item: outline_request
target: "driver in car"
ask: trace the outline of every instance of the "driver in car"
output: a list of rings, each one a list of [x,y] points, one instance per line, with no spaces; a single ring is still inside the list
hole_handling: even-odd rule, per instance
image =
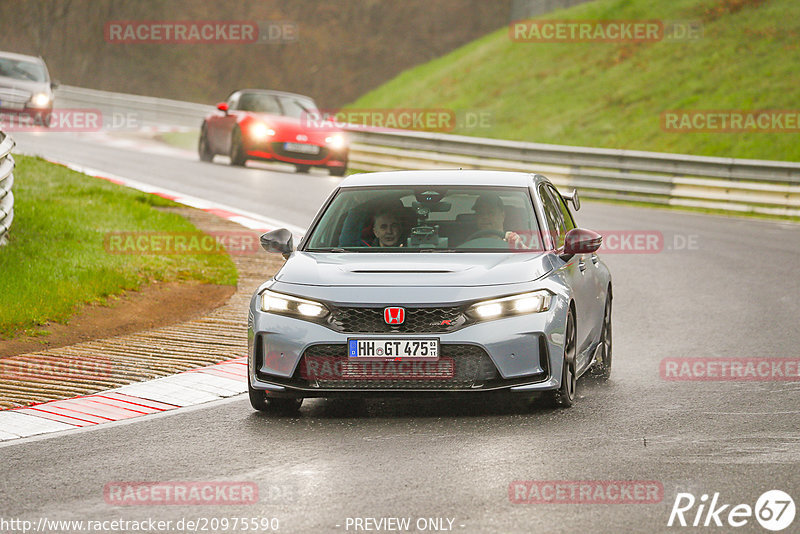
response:
[[[353,210],[348,216],[344,224],[339,241],[339,246],[372,247],[403,247],[404,229],[405,229],[399,208],[402,204],[396,205],[392,203],[378,206],[373,215],[369,217],[369,211],[362,206]]]
[[[484,237],[492,237],[505,240],[509,244],[509,248],[518,249],[528,248],[517,233],[510,231],[505,231],[504,227],[506,214],[504,205],[500,197],[493,193],[486,193],[479,196],[476,200],[472,208],[476,215],[476,219],[478,230],[474,235]]]
[[[374,218],[373,227],[373,233],[375,237],[371,243],[366,243],[370,246],[391,247],[403,246],[401,240],[403,233],[403,225],[400,217],[395,210],[383,210],[376,213]]]

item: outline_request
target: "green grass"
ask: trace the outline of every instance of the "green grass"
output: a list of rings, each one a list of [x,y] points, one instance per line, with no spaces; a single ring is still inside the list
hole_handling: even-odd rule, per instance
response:
[[[177,204],[160,197],[143,193],[75,172],[37,158],[15,156],[15,219],[11,229],[9,243],[0,249],[0,338],[8,338],[24,333],[42,333],[34,328],[50,321],[64,323],[87,303],[102,302],[125,291],[137,289],[148,282],[193,280],[234,286],[238,275],[232,261],[226,254],[167,255],[113,254],[105,251],[104,236],[109,232],[189,232],[198,230],[182,216],[157,209]]]
[[[443,108],[456,110],[457,114],[487,112],[488,127],[457,127],[454,133],[487,137],[569,145],[630,149],[715,156],[800,161],[798,133],[671,133],[661,130],[660,113],[670,110],[719,110],[800,109],[800,2],[789,0],[678,0],[655,2],[651,0],[600,0],[542,17],[558,19],[653,19],[702,21],[704,36],[698,40],[645,43],[514,43],[505,27],[434,61],[413,68],[354,102],[352,108]]]

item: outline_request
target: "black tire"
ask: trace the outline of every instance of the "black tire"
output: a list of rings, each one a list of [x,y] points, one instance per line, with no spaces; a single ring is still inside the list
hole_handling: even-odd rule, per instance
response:
[[[305,174],[309,172],[311,167],[310,165],[303,165],[297,164],[296,166],[295,164],[296,172],[299,173]]]
[[[329,167],[329,174],[330,176],[341,177],[345,176],[346,172],[346,167]]]
[[[574,404],[577,381],[576,368],[576,340],[575,321],[571,311],[568,315],[565,333],[565,346],[564,363],[562,367],[561,387],[551,393],[550,402],[551,406],[564,408],[572,406]]]
[[[269,407],[267,403],[266,392],[262,390],[255,389],[251,386],[250,377],[248,371],[248,390],[249,398],[251,405],[255,410],[262,411],[268,411]]]
[[[251,386],[249,374],[248,372],[248,393],[251,406],[258,411],[285,414],[294,414],[299,410],[303,402],[304,398],[276,398],[268,397],[265,391],[256,389]]]
[[[610,291],[606,301],[600,344],[601,343],[600,354],[590,370],[590,376],[603,381],[607,380],[611,374],[613,352],[611,315],[612,313],[612,299]]]
[[[213,161],[214,154],[208,145],[207,134],[205,124],[201,130],[200,137],[198,143],[198,149],[199,159],[204,162],[209,162]]]
[[[230,159],[230,164],[233,166],[244,166],[247,159],[245,154],[242,140],[241,131],[237,126],[233,131],[231,137],[231,142],[229,155]]]
[[[302,398],[268,398],[267,399],[269,409],[274,412],[288,415],[297,413],[301,407],[304,399]]]

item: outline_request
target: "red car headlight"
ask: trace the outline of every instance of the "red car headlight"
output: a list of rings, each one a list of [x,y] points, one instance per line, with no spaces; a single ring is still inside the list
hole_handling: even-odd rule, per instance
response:
[[[254,140],[259,141],[264,140],[275,135],[275,131],[273,129],[269,128],[267,124],[260,122],[254,122],[249,126],[248,131],[250,137]]]
[[[343,134],[338,133],[333,135],[326,137],[325,142],[330,148],[334,150],[338,150],[343,148],[348,144]]]

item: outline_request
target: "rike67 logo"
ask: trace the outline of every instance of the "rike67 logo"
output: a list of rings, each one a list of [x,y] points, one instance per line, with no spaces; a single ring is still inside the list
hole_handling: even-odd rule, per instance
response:
[[[722,501],[718,492],[709,499],[709,494],[704,494],[698,499],[691,493],[677,493],[670,515],[667,526],[718,527],[726,526],[733,527],[741,527],[748,524],[753,517],[764,528],[771,531],[782,531],[793,523],[796,512],[795,504],[791,496],[781,490],[771,490],[765,492],[757,499],[754,508],[747,504],[731,505]]]

